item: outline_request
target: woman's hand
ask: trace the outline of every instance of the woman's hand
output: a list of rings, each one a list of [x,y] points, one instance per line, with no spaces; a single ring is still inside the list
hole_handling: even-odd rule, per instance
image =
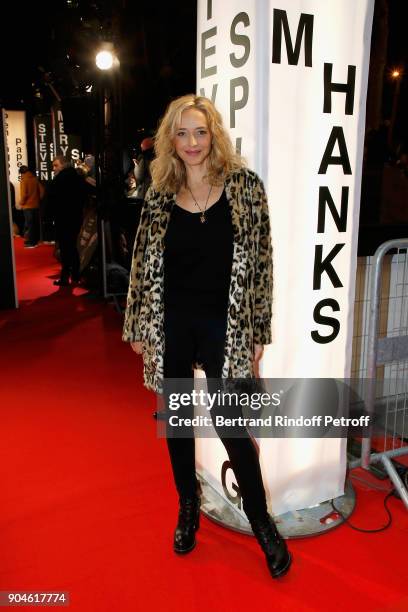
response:
[[[130,344],[133,351],[138,354],[142,354],[143,350],[142,342],[140,341],[136,341],[138,342],[131,342]]]

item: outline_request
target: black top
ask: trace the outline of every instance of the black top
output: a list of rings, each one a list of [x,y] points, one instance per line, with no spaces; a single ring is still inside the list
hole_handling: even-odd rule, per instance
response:
[[[190,212],[174,204],[165,238],[164,263],[164,280],[165,306],[182,310],[193,308],[197,310],[215,309],[223,312],[227,310],[233,251],[233,233],[229,203],[223,190],[221,198],[206,211],[204,224],[200,220],[200,213]]]

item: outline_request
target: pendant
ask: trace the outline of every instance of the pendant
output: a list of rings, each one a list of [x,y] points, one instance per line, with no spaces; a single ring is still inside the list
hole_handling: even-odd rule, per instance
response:
[[[204,213],[201,213],[200,218],[201,223],[204,223],[206,219],[205,220],[205,216]]]

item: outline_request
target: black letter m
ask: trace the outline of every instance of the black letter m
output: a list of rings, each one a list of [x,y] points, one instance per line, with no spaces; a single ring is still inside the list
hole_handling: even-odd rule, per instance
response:
[[[281,63],[282,29],[284,33],[289,65],[297,65],[299,60],[302,38],[305,33],[305,66],[312,67],[313,26],[314,20],[314,16],[310,14],[301,13],[296,36],[295,48],[293,48],[286,11],[274,8],[273,31],[272,63]]]

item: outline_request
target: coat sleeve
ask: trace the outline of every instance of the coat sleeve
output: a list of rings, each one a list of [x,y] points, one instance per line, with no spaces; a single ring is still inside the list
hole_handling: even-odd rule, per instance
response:
[[[24,207],[26,202],[28,198],[28,192],[27,188],[26,181],[22,180],[20,182],[20,207]]]
[[[142,300],[143,290],[144,266],[145,252],[150,221],[149,204],[148,198],[146,198],[142,208],[141,215],[134,246],[130,278],[122,337],[123,341],[130,342],[135,342],[141,340],[140,332],[138,324],[138,319]]]
[[[266,195],[262,180],[257,180],[254,195],[258,210],[259,236],[255,274],[255,302],[254,325],[254,343],[262,345],[272,344],[271,329],[272,307],[273,273],[272,250],[269,209]]]

